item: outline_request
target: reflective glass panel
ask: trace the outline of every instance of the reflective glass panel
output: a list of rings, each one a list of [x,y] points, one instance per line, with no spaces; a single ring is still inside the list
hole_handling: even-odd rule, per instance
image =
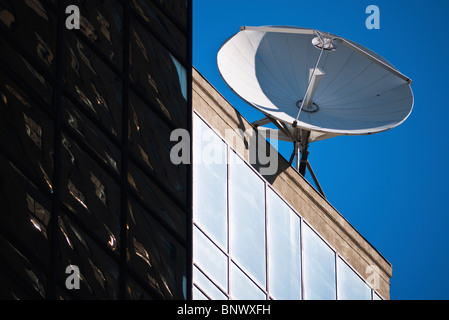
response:
[[[339,300],[371,300],[371,290],[367,284],[343,261],[339,256],[337,262],[337,276],[338,282],[337,292]]]
[[[241,160],[233,151],[230,155],[229,203],[230,239],[230,254],[241,267],[263,287],[266,285],[266,271],[265,216],[265,184],[248,165]]]
[[[30,249],[32,253],[47,266],[50,256],[50,249],[49,240],[50,236],[49,225],[52,207],[51,200],[44,195],[13,163],[9,161],[0,154],[0,167],[2,170],[0,177],[0,226],[10,233]]]
[[[119,271],[118,266],[109,255],[105,252],[71,219],[65,214],[61,214],[58,218],[59,236],[58,234],[59,244],[59,271],[58,276],[63,279],[67,279],[66,268],[70,265],[74,265],[79,268],[80,276],[80,289],[74,290],[73,294],[78,295],[86,299],[119,299],[118,291]]]
[[[145,169],[156,177],[159,183],[165,185],[177,199],[185,203],[187,202],[187,164],[174,164],[171,159],[170,155],[172,148],[178,143],[170,140],[172,130],[156,113],[135,94],[131,91],[129,105],[129,148],[132,153],[145,167]]]
[[[185,299],[187,289],[185,285],[187,263],[186,250],[184,246],[180,243],[135,200],[131,199],[128,203],[128,253],[127,260],[130,267],[149,285],[159,292],[161,296],[166,299]]]
[[[225,294],[217,288],[217,286],[213,283],[196,267],[194,267],[193,274],[193,280],[194,284],[198,286],[203,292],[213,300],[227,300],[227,298]],[[205,296],[202,293],[198,291],[201,295]],[[196,289],[195,286],[194,289]],[[195,295],[194,298],[195,300]]]
[[[54,126],[53,122],[36,103],[5,74],[0,71],[0,135],[2,138],[2,146],[8,150],[17,160],[21,162],[46,186],[49,191],[53,191],[53,180]]]
[[[120,150],[108,139],[106,135],[83,114],[83,112],[73,105],[68,99],[64,98],[63,103],[64,107],[63,112],[63,119],[68,125],[89,147],[99,157],[102,159],[103,163],[112,168],[115,172],[120,173],[121,167],[121,157]]]
[[[149,294],[138,282],[134,280],[132,275],[128,274],[126,276],[126,298],[129,300],[154,300],[154,297]]]
[[[184,99],[187,100],[187,72],[183,65],[170,53],[170,56],[174,64],[178,74],[178,78],[181,91],[181,93]]]
[[[10,299],[26,298],[39,299],[45,298],[47,280],[45,271],[41,271],[26,254],[1,235],[0,234],[0,280],[2,280],[0,288],[0,293],[3,301],[7,297]],[[6,269],[10,271],[7,273],[1,272]],[[6,276],[7,280],[3,282],[3,276]],[[8,282],[13,283],[13,286],[8,286]],[[21,290],[21,288],[27,288],[27,290]]]
[[[69,32],[64,45],[66,58],[65,59],[65,70],[64,79],[67,88],[73,96],[85,109],[88,112],[102,124],[106,130],[119,138],[122,133],[122,120],[123,116],[122,107],[122,81],[85,43],[75,36],[75,32]]]
[[[153,214],[157,214],[162,219],[184,238],[186,237],[186,214],[170,197],[141,170],[130,160],[128,164],[129,171],[128,172],[127,179],[129,184],[136,193],[139,198],[151,209]]]
[[[301,299],[301,259],[300,236],[300,219],[282,199],[271,190],[271,188],[267,188],[267,230],[268,243],[269,293],[274,299],[291,300]]]
[[[167,18],[165,14],[156,7],[157,6],[150,1],[142,0],[133,0],[129,2],[135,10],[143,19],[148,26],[161,38],[168,43],[169,48],[185,59],[186,59],[187,50],[186,43],[186,38],[176,26]]]
[[[230,282],[231,280],[230,289],[230,293],[231,299],[236,300],[266,300],[266,294],[256,286],[256,284],[249,279],[234,263],[231,263],[230,273]]]
[[[192,296],[193,300],[209,300],[195,285],[192,290]]]
[[[227,290],[228,282],[228,272],[227,274],[228,263],[226,255],[214,244],[196,227],[194,227],[193,240],[193,262],[197,265],[218,285],[224,290]]]
[[[56,17],[46,2],[41,0],[27,1],[14,1],[0,0],[0,23],[7,27],[10,36],[16,39],[20,39],[21,44],[24,45],[29,53],[35,56],[36,60],[40,62],[43,66],[46,66],[49,70],[54,71],[55,67],[56,35],[56,25],[57,21]]]
[[[163,0],[165,1],[160,1],[158,2],[163,8],[166,13],[170,16],[172,20],[174,20],[183,27],[185,28],[187,27],[188,7],[188,1],[186,0]]]
[[[25,81],[27,86],[31,88],[34,92],[36,94],[47,103],[51,105],[53,93],[53,88],[43,75],[21,54],[16,51],[0,36],[0,57],[12,71],[24,81]]]
[[[70,3],[79,7],[81,15],[80,24],[80,31],[112,62],[121,69],[123,60],[123,33],[122,18],[123,12],[121,4],[115,0],[110,0],[106,1],[102,0],[91,0],[87,1],[75,0]]]
[[[79,144],[66,133],[63,133],[61,137],[62,147],[61,149],[63,166],[61,172],[61,198],[67,208],[71,211],[97,236],[113,251],[118,252],[120,229],[120,213],[121,203],[120,188],[117,182],[88,155],[86,151],[80,148]]]
[[[187,74],[166,48],[142,26],[136,21],[132,19],[130,34],[130,78],[137,90],[151,102],[151,106],[159,113],[172,122],[176,128],[186,128],[187,120],[187,111],[186,88],[184,79]]]
[[[335,252],[309,227],[304,223],[302,224],[303,256],[304,298],[310,300],[335,300],[336,298],[335,256]]]
[[[199,117],[195,115],[193,125],[193,199],[194,221],[223,248],[227,251],[227,146]]]

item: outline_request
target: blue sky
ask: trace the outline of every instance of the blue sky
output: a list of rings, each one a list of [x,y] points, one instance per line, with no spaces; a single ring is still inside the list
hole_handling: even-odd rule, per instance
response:
[[[359,43],[384,57],[402,73],[411,78],[415,100],[412,114],[402,125],[386,132],[368,136],[339,137],[311,144],[309,160],[329,201],[393,266],[393,276],[391,280],[391,299],[449,299],[449,133],[448,64],[449,40],[446,33],[449,22],[449,1],[404,1],[324,0],[318,1],[282,0],[193,0],[193,64],[218,91],[250,122],[261,118],[261,114],[238,98],[226,85],[218,73],[216,55],[222,43],[238,31],[240,26],[287,25],[311,28],[333,33]],[[372,3],[380,8],[380,30],[367,30],[365,8]],[[279,151],[288,159],[291,153],[291,144],[279,144]]]

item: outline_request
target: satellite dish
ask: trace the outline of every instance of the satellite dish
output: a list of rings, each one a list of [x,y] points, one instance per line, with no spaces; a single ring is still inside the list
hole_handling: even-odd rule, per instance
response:
[[[387,61],[367,48],[344,38],[328,33],[306,28],[269,26],[271,27],[241,27],[240,31],[225,42],[220,49],[217,56],[217,62],[220,73],[227,85],[239,96],[249,104],[262,112],[266,116],[253,124],[268,135],[274,130],[260,126],[271,122],[276,125],[279,139],[295,142],[295,149],[289,162],[296,156],[296,168],[304,176],[306,165],[314,176],[307,158],[308,143],[342,135],[361,135],[377,133],[394,128],[406,120],[412,110],[413,98],[410,79],[402,74]],[[301,162],[297,157],[300,150]]]

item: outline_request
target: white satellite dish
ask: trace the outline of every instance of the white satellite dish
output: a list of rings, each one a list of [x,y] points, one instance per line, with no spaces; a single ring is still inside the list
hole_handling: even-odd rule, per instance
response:
[[[271,122],[276,125],[279,139],[295,142],[295,146],[290,163],[296,154],[296,168],[303,176],[307,165],[321,193],[322,191],[307,160],[309,142],[317,141],[341,135],[361,135],[377,133],[391,129],[402,123],[411,113],[413,105],[413,96],[410,85],[412,80],[402,74],[383,58],[363,46],[335,35],[316,30],[303,28],[269,26],[271,27],[241,27],[240,31],[225,42],[220,49],[217,56],[217,62],[220,73],[229,87],[245,101],[263,113],[266,117],[252,123],[268,135],[274,130],[260,126]],[[301,160],[297,157],[301,151]]]

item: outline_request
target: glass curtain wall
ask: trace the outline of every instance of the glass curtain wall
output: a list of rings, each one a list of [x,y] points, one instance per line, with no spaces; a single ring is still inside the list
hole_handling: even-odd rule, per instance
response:
[[[194,113],[193,122],[193,182],[194,186],[193,195],[193,263],[193,299],[252,299],[256,300],[273,299],[291,300],[306,299],[375,299],[380,298],[370,287],[272,188],[250,165],[243,160],[198,115]]]
[[[170,151],[175,142],[170,141],[170,133],[177,128],[191,130],[191,1],[113,0],[33,0],[0,0],[0,284],[0,298],[9,299],[154,299],[190,299],[191,269],[191,166],[174,164],[170,161]],[[70,264],[79,267],[80,288],[72,291],[65,285],[66,269]],[[69,5],[78,6],[80,14],[80,29],[68,29],[66,9]]]

